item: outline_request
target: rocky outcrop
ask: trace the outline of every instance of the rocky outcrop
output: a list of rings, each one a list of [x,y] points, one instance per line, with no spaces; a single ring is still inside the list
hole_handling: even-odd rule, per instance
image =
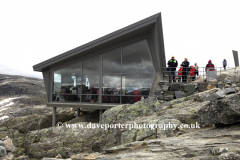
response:
[[[225,124],[223,125],[234,124],[240,122],[240,105],[239,107],[240,101],[240,94],[238,93],[236,94],[227,96],[224,98],[219,100],[213,101],[210,102],[203,106],[199,111],[199,122],[202,124],[214,124],[218,125]]]

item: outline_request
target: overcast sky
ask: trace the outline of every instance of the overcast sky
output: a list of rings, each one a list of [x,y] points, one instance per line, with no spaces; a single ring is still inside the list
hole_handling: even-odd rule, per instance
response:
[[[217,67],[222,66],[222,60],[226,58],[231,68],[234,64],[232,50],[240,51],[240,0],[225,1],[217,0],[187,0],[167,0],[163,1],[159,0],[0,0],[0,52],[1,56],[0,60],[0,74],[20,75],[32,77],[42,78],[42,72],[34,72],[32,66],[60,54],[89,42],[100,37],[160,12],[162,12],[163,30],[166,58],[168,61],[173,54],[180,63],[187,57],[192,65],[197,62],[199,66],[204,67],[210,58]]]

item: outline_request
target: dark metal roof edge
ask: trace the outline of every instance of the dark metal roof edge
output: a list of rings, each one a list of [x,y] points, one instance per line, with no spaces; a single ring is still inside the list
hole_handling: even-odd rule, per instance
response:
[[[158,13],[154,15],[139,21],[135,23],[118,30],[104,36],[90,42],[78,47],[51,58],[47,60],[37,64],[33,66],[34,71],[41,71],[41,70],[49,65],[51,65],[60,61],[63,59],[79,54],[79,50],[82,50],[86,48],[90,49],[91,48],[96,47],[95,45],[98,43],[102,44],[101,41],[108,41],[111,40],[112,37],[116,36],[115,38],[125,35],[123,33],[129,30],[136,29],[141,25],[146,24],[150,21],[155,20],[154,23],[157,21],[159,16],[161,16],[161,13]],[[55,61],[57,62],[52,62]],[[107,42],[103,42],[105,43]]]

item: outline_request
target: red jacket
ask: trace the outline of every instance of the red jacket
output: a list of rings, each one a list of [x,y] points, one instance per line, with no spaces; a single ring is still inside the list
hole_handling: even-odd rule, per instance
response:
[[[178,71],[178,75],[182,75],[182,69],[181,67]]]
[[[194,74],[195,70],[196,69],[192,68],[190,70],[190,75],[196,75]]]

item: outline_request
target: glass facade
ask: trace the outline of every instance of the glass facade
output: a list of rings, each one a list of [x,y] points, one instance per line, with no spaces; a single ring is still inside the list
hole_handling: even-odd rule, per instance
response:
[[[153,80],[154,76],[154,71],[152,62],[150,57],[150,53],[148,47],[147,41],[144,40],[130,45],[125,47],[120,48],[91,59],[84,61],[72,66],[64,68],[53,73],[54,82],[53,83],[53,88],[52,101],[71,102],[79,102],[102,103],[115,103],[120,104],[129,103],[133,103],[141,100],[141,97],[148,97]]]

